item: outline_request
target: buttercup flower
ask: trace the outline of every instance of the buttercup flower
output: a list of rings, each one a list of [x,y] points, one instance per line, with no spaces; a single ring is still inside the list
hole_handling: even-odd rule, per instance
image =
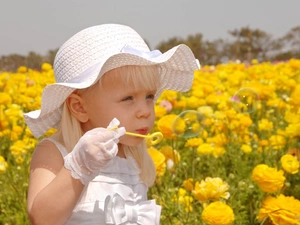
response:
[[[18,73],[23,73],[27,72],[27,67],[23,66],[21,66],[17,69]]]
[[[197,149],[198,154],[201,155],[208,155],[212,153],[213,151],[213,146],[211,144],[205,143],[203,144],[201,144]]]
[[[41,67],[42,70],[46,72],[50,70],[52,70],[52,65],[48,63],[43,63]]]
[[[195,190],[194,189],[194,179],[192,178],[188,178],[190,179],[184,180],[183,184],[185,189],[189,191]]]
[[[4,92],[0,92],[0,104],[2,104],[7,105],[12,103],[12,99],[10,95],[9,94]]]
[[[259,121],[258,124],[259,130],[262,130],[260,131],[264,130],[268,131],[273,129],[273,123],[270,121],[266,119],[263,119]]]
[[[299,162],[296,157],[292,156],[294,155],[287,154],[282,156],[280,161],[281,161],[282,168],[288,173],[294,174],[298,173],[299,169]]]
[[[191,204],[193,202],[193,198],[190,196],[186,195],[186,190],[182,188],[179,188],[178,193],[178,195],[173,196],[173,201],[177,201],[179,204],[183,205],[186,212],[192,212],[193,210],[193,208]]]
[[[292,197],[288,197],[281,194],[282,195],[280,195],[276,197],[269,196],[264,200],[261,208],[258,213],[257,218],[259,222],[261,222],[267,218],[269,218],[272,222],[272,224],[277,225],[300,225],[300,201],[291,196]]]
[[[286,142],[285,138],[281,135],[272,135],[269,140],[271,145],[274,149],[279,149],[283,148],[286,143]]]
[[[208,200],[216,201],[220,199],[221,198],[227,199],[230,197],[230,193],[226,191],[229,189],[229,185],[220,178],[215,178],[207,177],[205,180],[201,180],[200,184],[197,180],[194,188],[193,193],[196,199],[200,200],[200,201],[204,202]]]
[[[243,144],[241,147],[241,149],[244,153],[248,153],[247,154],[252,152],[252,150],[251,146]]]
[[[210,204],[205,208],[204,209],[202,213],[202,218],[203,222],[207,223],[210,225],[231,225],[234,220],[234,213],[230,206],[229,206],[222,202],[218,201]]]
[[[289,124],[286,128],[286,134],[291,137],[300,137],[300,123],[295,123],[297,124]]]
[[[0,174],[6,173],[4,172],[7,170],[8,166],[8,164],[5,160],[3,156],[0,156]]]
[[[166,168],[165,160],[165,156],[163,154],[153,147],[149,147],[151,148],[148,148],[148,152],[152,159],[154,163],[156,169],[156,173],[157,177],[160,177],[164,175]]]
[[[252,180],[257,183],[260,189],[265,192],[270,193],[274,193],[278,191],[283,187],[285,179],[286,179],[284,176],[284,172],[281,170],[277,171],[277,169],[269,167],[268,165],[264,164],[260,164],[255,167],[252,172]]]
[[[158,120],[157,125],[159,131],[163,134],[164,138],[167,138],[172,139],[176,138],[176,136],[173,131],[173,123],[175,119],[178,116],[175,114],[169,114],[165,116],[164,116]],[[185,127],[178,126],[176,125],[175,129],[179,129],[178,132],[186,130],[185,129]],[[183,126],[185,126],[185,124],[183,120],[182,119],[182,123],[179,123]],[[177,130],[174,131],[177,133]]]
[[[197,147],[203,143],[203,140],[200,138],[191,138],[187,140],[185,144],[185,147]]]
[[[180,160],[180,154],[174,149],[170,146],[162,146],[160,150],[161,153],[165,156],[165,160],[168,167],[168,169],[172,169],[175,163],[176,165]]]
[[[224,147],[220,146],[214,146],[213,149],[212,155],[216,158],[217,158],[223,155],[224,153],[225,155],[226,149]]]
[[[164,107],[159,105],[155,105],[155,110],[156,118],[160,118],[166,115],[167,111],[168,110]]]

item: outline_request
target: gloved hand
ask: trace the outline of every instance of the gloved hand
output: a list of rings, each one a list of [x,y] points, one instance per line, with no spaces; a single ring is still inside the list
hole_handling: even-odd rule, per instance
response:
[[[115,117],[111,122],[107,128],[96,128],[91,130],[87,132],[80,138],[78,142],[70,153],[64,157],[64,164],[65,168],[71,171],[71,176],[76,179],[78,179],[84,184],[86,184],[92,180],[98,175],[100,170],[105,167],[110,160],[115,157],[118,152],[118,147],[119,137],[125,134],[125,128],[123,127],[118,128],[119,122]]]

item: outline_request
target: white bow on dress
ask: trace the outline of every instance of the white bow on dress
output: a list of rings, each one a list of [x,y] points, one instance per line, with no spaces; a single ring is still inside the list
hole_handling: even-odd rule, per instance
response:
[[[159,225],[161,209],[161,207],[156,204],[155,200],[150,200],[137,203],[130,201],[126,201],[117,193],[112,196],[107,196],[105,200],[104,212],[105,214],[105,221],[107,225],[117,225],[126,224],[127,222],[134,223],[141,225]]]

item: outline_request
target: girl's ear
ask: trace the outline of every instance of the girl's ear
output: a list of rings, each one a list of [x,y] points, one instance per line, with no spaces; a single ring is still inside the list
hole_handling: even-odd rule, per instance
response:
[[[67,102],[66,102],[69,109],[71,113],[79,122],[84,123],[88,121],[88,115],[83,105],[83,98],[77,94],[76,93],[71,93],[67,99]]]

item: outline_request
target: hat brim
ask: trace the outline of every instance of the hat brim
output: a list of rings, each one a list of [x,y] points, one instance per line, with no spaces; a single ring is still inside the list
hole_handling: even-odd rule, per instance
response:
[[[89,87],[95,83],[107,72],[113,69],[128,65],[141,66],[159,65],[160,81],[160,85],[156,94],[156,100],[163,90],[174,90],[182,92],[188,91],[190,89],[193,79],[194,70],[199,69],[192,52],[187,46],[182,44],[175,47],[166,52],[165,53],[151,59],[128,53],[119,53],[108,57],[100,63],[96,64],[79,75],[79,76],[67,83],[56,83],[46,86],[42,94],[41,110],[34,111],[24,114],[26,122],[35,137],[39,137],[52,127],[57,127],[61,117],[61,106],[68,96],[76,89],[83,89]]]

